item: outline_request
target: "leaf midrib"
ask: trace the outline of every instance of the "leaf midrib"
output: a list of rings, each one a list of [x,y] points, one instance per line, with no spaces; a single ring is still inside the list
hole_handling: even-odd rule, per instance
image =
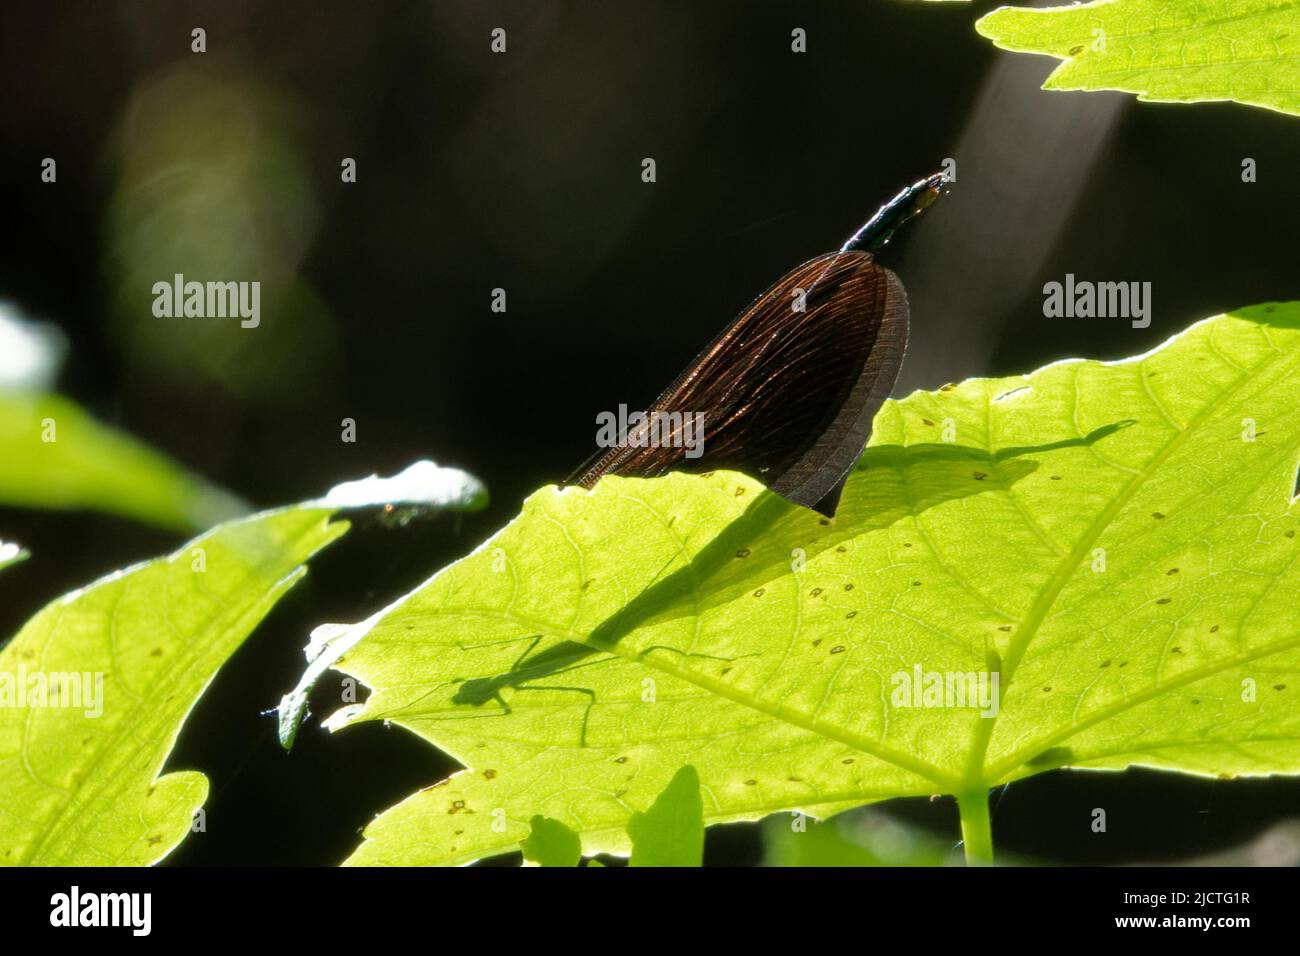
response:
[[[1160,466],[1245,385],[1254,380],[1275,362],[1289,357],[1265,336],[1273,352],[1262,361],[1242,372],[1233,383],[1210,400],[1151,460],[1146,467],[1133,476],[1112,502],[1093,521],[1041,591],[1015,634],[1003,666],[1001,685],[1003,694],[1014,679],[1014,672],[1059,596],[1100,537]],[[992,781],[998,778],[985,764],[987,752],[1000,712],[990,718],[981,718],[967,765],[967,776],[970,781]],[[1032,754],[1043,748],[1036,743]],[[1212,343],[1212,326],[1207,338]],[[1141,367],[1138,374],[1145,375],[1145,367]]]
[[[1150,700],[1235,667],[1268,657],[1300,646],[1300,633],[1285,639],[1230,658],[1217,660],[1211,664],[1188,671],[1169,681],[1155,685],[1099,710],[1092,715],[1009,755],[989,770],[987,779],[994,780],[1018,767],[1037,754],[1089,728]],[[1083,756],[1085,761],[1093,756]]]

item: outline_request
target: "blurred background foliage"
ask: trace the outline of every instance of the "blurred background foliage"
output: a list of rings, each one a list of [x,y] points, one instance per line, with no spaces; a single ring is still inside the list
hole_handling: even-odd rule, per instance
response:
[[[0,297],[62,329],[70,349],[58,388],[93,413],[259,506],[303,499],[349,477],[396,471],[420,456],[472,470],[492,489],[489,511],[391,529],[366,521],[322,559],[228,666],[189,721],[169,767],[199,767],[213,778],[208,831],[185,842],[175,863],[334,863],[350,850],[369,816],[449,771],[452,764],[402,732],[366,726],[330,739],[309,725],[290,756],[278,751],[268,709],[294,680],[309,629],[326,620],[359,620],[512,518],[528,491],[564,476],[591,451],[597,411],[646,404],[735,313],[794,264],[835,247],[898,188],[955,156],[958,176],[951,195],[881,255],[908,285],[914,333],[899,392],[963,377],[1024,371],[1065,356],[1122,357],[1150,348],[1196,319],[1254,302],[1297,297],[1292,230],[1300,204],[1290,173],[1300,146],[1296,119],[1234,104],[1141,105],[1125,94],[1040,91],[1056,60],[997,52],[972,26],[995,3],[829,2],[396,2],[386,3],[124,0],[11,6],[0,37],[7,96],[0,104],[4,214]],[[1249,851],[1279,825],[1272,847],[1296,847],[1285,822],[1300,806],[1300,784],[1290,780],[1214,781],[1137,771],[1119,775],[1054,773],[1013,785],[994,810],[995,837],[1009,855],[1065,862],[1167,861]],[[108,517],[2,509],[0,537],[21,542],[33,557],[0,575],[0,633],[9,634],[48,600],[96,576],[175,546],[177,537]],[[1045,320],[1041,286],[1070,272],[1086,279],[1153,282],[1154,323],[1142,331],[1121,320]],[[231,320],[154,318],[152,284],[180,272],[188,279],[262,281],[262,325],[247,331]],[[889,821],[888,854],[870,839],[853,845],[882,862],[946,860],[956,836],[951,802],[901,801],[860,813]],[[711,830],[705,862],[803,861],[813,844],[763,843],[759,826]],[[1096,806],[1108,808],[1108,834],[1088,829]],[[507,29],[508,53],[490,52],[492,28]],[[790,52],[792,28],[807,30],[808,53]],[[40,182],[43,158],[57,159],[57,183]],[[357,183],[340,182],[342,159],[357,160]],[[657,160],[657,183],[641,182],[642,158]],[[343,418],[357,421],[357,443],[339,441]],[[207,53],[190,52],[193,28],[206,29]],[[1243,158],[1258,162],[1258,183],[1242,183]],[[490,311],[494,288],[507,290],[506,313]]]
[[[322,381],[336,359],[334,328],[326,307],[299,270],[315,239],[320,213],[299,118],[309,114],[305,107],[266,83],[236,55],[197,56],[151,75],[132,91],[110,140],[115,183],[105,216],[105,278],[112,286],[112,341],[119,364],[171,390],[201,391],[213,384],[243,404],[272,408],[308,404],[320,398]],[[260,280],[262,313],[277,318],[252,334],[232,334],[230,323],[214,319],[159,320],[150,309],[141,309],[141,291],[179,274],[196,281]]]

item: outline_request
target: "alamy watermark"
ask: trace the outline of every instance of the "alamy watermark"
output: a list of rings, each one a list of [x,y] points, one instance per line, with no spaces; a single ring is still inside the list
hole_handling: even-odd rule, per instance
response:
[[[1000,674],[997,670],[953,672],[925,671],[919,662],[909,671],[897,671],[891,677],[891,705],[897,708],[976,708],[984,718],[998,715]]]
[[[1050,318],[1129,318],[1133,328],[1147,328],[1151,323],[1152,282],[1096,282],[1076,279],[1073,273],[1067,273],[1064,283],[1052,281],[1043,286],[1044,301],[1043,315]]]
[[[50,899],[51,910],[49,920],[52,927],[120,927],[129,928],[135,937],[148,936],[151,932],[152,895],[148,892],[82,892],[79,886],[72,885],[69,892],[53,894]]]
[[[28,671],[26,664],[19,662],[16,672],[0,671],[0,708],[54,708],[81,709],[86,718],[99,718],[103,712],[103,692],[104,674],[100,672],[66,672]]]
[[[633,412],[629,414],[627,405],[619,404],[617,413],[608,411],[599,413],[596,418],[597,429],[597,446],[604,448],[625,447],[662,447],[683,448],[687,459],[697,459],[704,453],[704,412]]]
[[[172,282],[160,281],[152,285],[154,317],[240,318],[241,328],[257,328],[260,323],[260,281],[211,281],[207,282],[185,281],[183,274],[176,273]]]

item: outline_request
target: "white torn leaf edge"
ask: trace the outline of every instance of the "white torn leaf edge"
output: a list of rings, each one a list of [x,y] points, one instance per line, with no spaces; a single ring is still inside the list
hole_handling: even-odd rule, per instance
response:
[[[429,460],[419,460],[389,479],[373,475],[369,478],[337,484],[323,497],[307,506],[341,509],[378,506],[382,504],[422,505],[451,510],[478,510],[486,505],[488,498],[485,486],[474,476],[460,469],[440,466]],[[307,696],[319,677],[369,633],[379,620],[411,596],[407,594],[365,620],[354,624],[324,623],[312,630],[305,652],[308,665],[294,689],[282,697],[277,709],[277,731],[281,745],[287,750],[291,748],[307,711]],[[353,705],[332,715],[322,724],[330,731],[336,730],[365,705]]]
[[[424,505],[445,509],[476,510],[486,505],[488,498],[486,488],[476,477],[458,468],[440,466],[429,460],[418,460],[396,475],[386,478],[377,475],[336,485],[322,498],[306,504],[313,507],[342,508],[371,507],[386,504]]]

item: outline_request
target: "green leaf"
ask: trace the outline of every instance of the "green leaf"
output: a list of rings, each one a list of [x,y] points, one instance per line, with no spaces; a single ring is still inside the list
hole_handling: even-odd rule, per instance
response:
[[[472,510],[487,502],[482,484],[469,474],[421,460],[393,478],[372,477],[338,485],[321,499],[219,526],[169,556],[128,568],[56,600],[39,613],[0,651],[0,865],[134,865],[156,863],[183,839],[207,793],[207,778],[190,770],[159,775],[189,712],[218,671],[286,591],[305,574],[304,561],[347,531],[347,522],[329,522],[338,509],[393,504],[394,511],[437,508]],[[58,696],[40,691],[59,687]]]
[[[210,526],[239,514],[245,508],[238,500],[191,474],[136,440],[98,422],[70,400],[49,392],[0,392],[0,503],[35,508],[97,510],[180,531],[191,531]]]
[[[207,778],[193,770],[159,774],[188,714],[217,671],[277,601],[305,572],[303,561],[346,531],[346,523],[329,524],[329,509],[296,508],[266,513],[216,528],[168,556],[121,571],[55,601],[31,619],[0,652],[0,865],[146,865],[160,860],[184,838],[207,793]]]
[[[540,866],[553,867],[577,867],[581,860],[580,839],[576,833],[560,822],[536,814],[530,822],[531,833],[520,845],[525,859]]]
[[[1093,3],[1037,9],[1001,7],[977,21],[976,30],[1004,49],[1050,55],[1065,60],[1044,83],[1045,90],[1114,90],[1137,93],[1140,100],[1174,102],[1227,100],[1300,115],[1300,2],[1291,0],[1101,0]]]
[[[0,569],[1,569],[25,559],[29,554],[18,545],[11,542],[6,542],[0,539]]]
[[[678,771],[665,789],[645,812],[634,813],[627,825],[632,848],[629,865],[637,867],[697,867],[702,865],[704,835],[703,814],[699,776],[694,767],[688,764]]]
[[[951,841],[942,846],[936,837],[888,819],[882,812],[860,811],[822,822],[811,821],[801,816],[774,816],[765,821],[762,828],[765,849],[763,865],[782,867],[868,867],[939,866],[956,861],[949,849]]]
[[[891,796],[965,794],[1058,766],[1120,768],[1134,764],[1221,775],[1300,773],[1300,636],[1293,613],[1300,599],[1293,489],[1300,452],[1300,303],[1254,307],[1200,322],[1151,353],[1124,362],[1064,361],[1025,376],[973,380],[885,404],[832,522],[767,493],[758,483],[733,473],[640,480],[605,478],[593,490],[544,488],[527,499],[522,514],[478,550],[358,626],[338,666],[373,689],[366,703],[336,714],[328,727],[379,719],[407,726],[467,768],[372,820],[350,863],[459,863],[517,849],[535,813],[559,820],[580,834],[585,854],[629,852],[626,826],[687,762],[698,768],[710,825],[796,809],[820,817]],[[902,694],[919,671],[999,682],[996,714]]]

